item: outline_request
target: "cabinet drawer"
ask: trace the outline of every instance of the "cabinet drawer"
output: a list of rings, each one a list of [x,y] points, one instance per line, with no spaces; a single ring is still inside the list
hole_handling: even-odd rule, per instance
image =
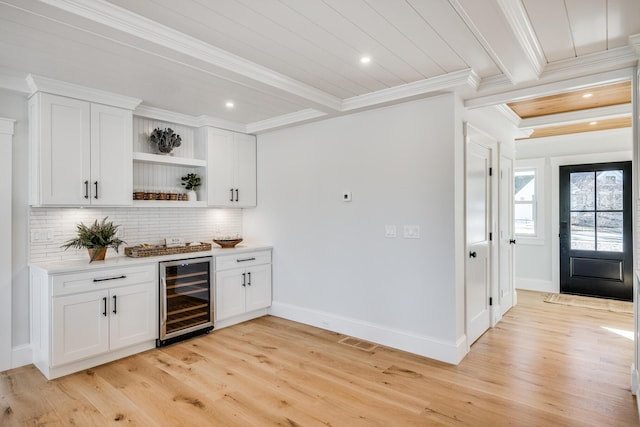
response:
[[[104,289],[115,286],[124,286],[146,282],[157,282],[156,276],[157,268],[156,264],[127,267],[114,267],[77,273],[52,276],[52,296],[58,296],[81,292]]]
[[[267,264],[271,263],[271,251],[267,250],[264,251],[248,252],[231,255],[217,256],[215,258],[215,270],[218,271],[236,268],[242,268],[249,267],[254,265]]]

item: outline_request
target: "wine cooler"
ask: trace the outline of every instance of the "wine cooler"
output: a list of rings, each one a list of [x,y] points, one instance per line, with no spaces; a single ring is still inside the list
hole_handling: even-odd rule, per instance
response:
[[[204,257],[184,260],[160,262],[160,330],[157,346],[163,346],[198,334],[207,333],[213,329],[213,314],[212,257]]]

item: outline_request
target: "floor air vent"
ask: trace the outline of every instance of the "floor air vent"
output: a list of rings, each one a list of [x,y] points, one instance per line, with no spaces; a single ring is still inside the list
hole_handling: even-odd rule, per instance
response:
[[[365,351],[370,352],[379,346],[377,344],[347,336],[339,340],[339,343]]]

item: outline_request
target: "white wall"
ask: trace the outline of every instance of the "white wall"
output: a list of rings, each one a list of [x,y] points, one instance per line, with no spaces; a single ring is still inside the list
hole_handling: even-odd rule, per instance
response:
[[[243,230],[258,241],[274,245],[274,314],[454,363],[459,362],[460,350],[466,343],[460,333],[464,329],[463,270],[455,267],[461,258],[464,266],[463,235],[463,188],[464,176],[462,122],[458,101],[452,94],[355,114],[265,134],[258,136],[258,208],[244,211]],[[419,225],[421,239],[402,238],[403,225]],[[385,225],[396,225],[398,238],[385,238]],[[353,201],[346,203],[341,200],[343,191],[352,191]]]
[[[27,171],[28,141],[27,101],[26,95],[6,90],[0,89],[0,116],[16,120],[13,139],[12,166],[12,186],[11,201],[12,209],[11,222],[12,234],[11,238],[12,256],[11,266],[12,284],[12,331],[13,361],[14,366],[30,363],[29,340],[29,304],[28,281],[28,208],[27,203],[28,193],[28,175]]]
[[[552,209],[558,198],[558,185],[553,179],[559,165],[631,160],[632,156],[632,134],[630,128],[584,133],[520,141],[516,141],[516,160],[540,158],[544,160],[544,187],[543,191],[544,241],[537,244],[527,244],[524,239],[517,239],[516,252],[516,284],[517,288],[551,292],[559,292],[556,267],[554,267],[555,248],[558,244],[557,231],[557,213]]]

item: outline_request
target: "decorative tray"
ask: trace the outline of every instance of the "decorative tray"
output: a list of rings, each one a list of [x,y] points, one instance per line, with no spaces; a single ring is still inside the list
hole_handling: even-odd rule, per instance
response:
[[[212,247],[211,243],[201,242],[198,244],[187,244],[186,246],[168,247],[164,245],[151,246],[147,245],[142,245],[130,247],[125,247],[124,251],[126,256],[137,258],[144,257],[179,254],[203,251],[210,251]]]

